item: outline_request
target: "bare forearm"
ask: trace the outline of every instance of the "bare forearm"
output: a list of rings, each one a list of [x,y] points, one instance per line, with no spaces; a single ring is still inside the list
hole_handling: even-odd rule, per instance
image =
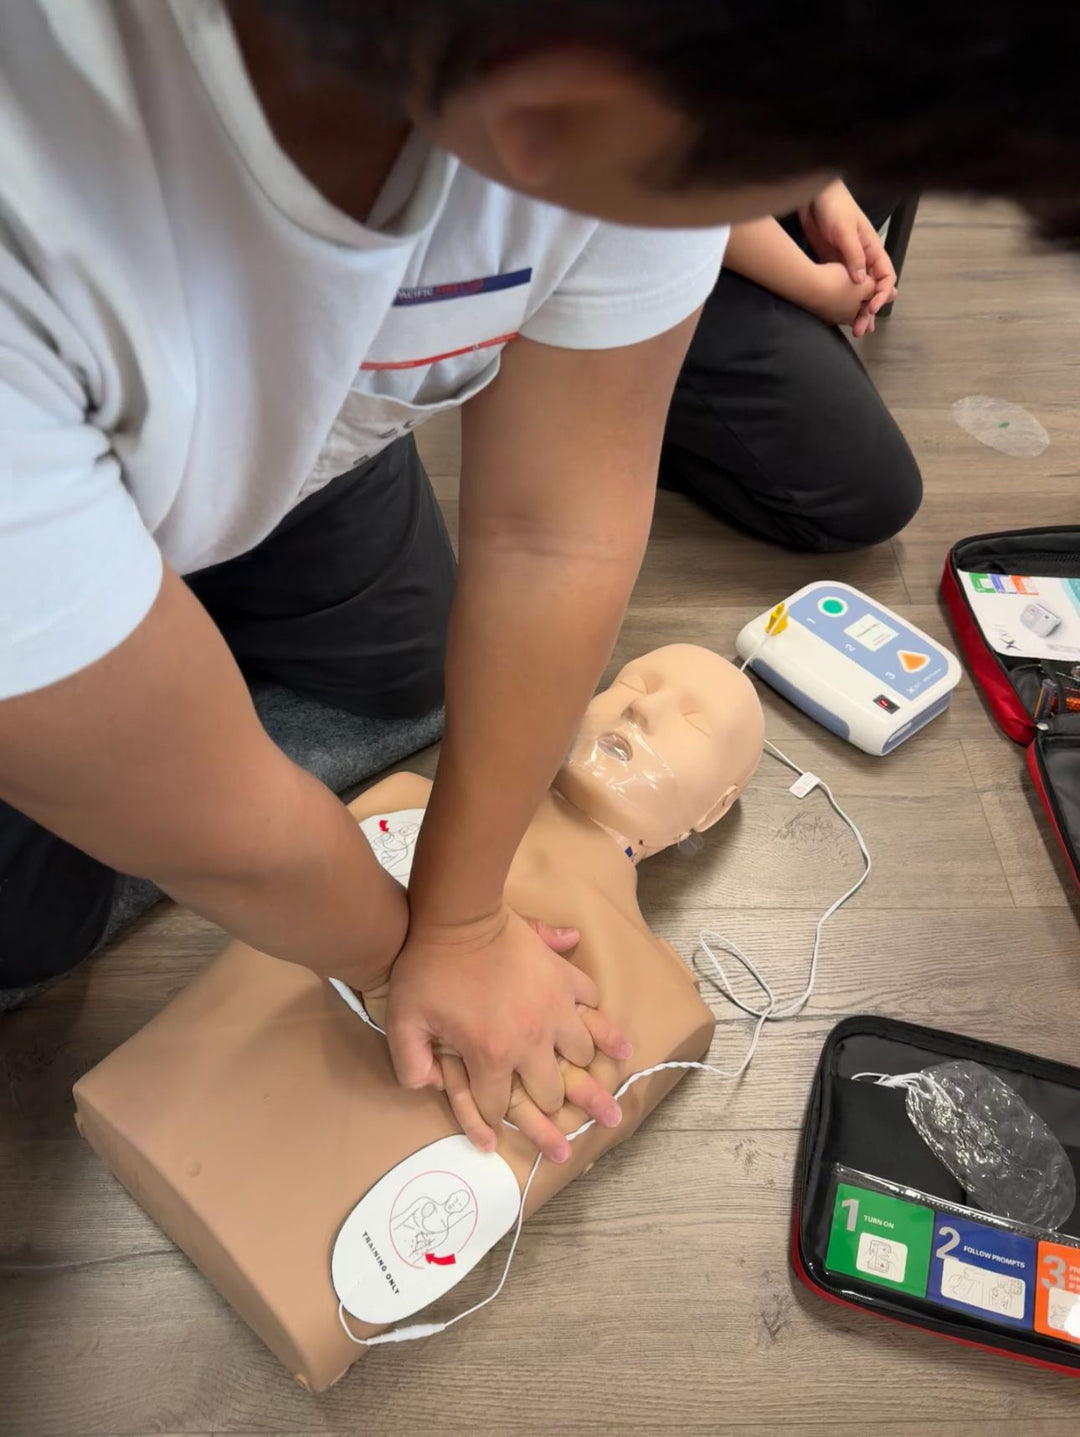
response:
[[[506,873],[523,833],[556,770],[611,652],[648,536],[664,417],[673,383],[697,317],[642,345],[608,353],[565,352],[522,341],[504,361],[500,378],[467,407],[463,421],[460,577],[452,619],[447,674],[447,727],[443,755],[409,884],[413,921],[466,922],[499,907]]]
[[[465,922],[499,908],[503,882],[519,840],[563,758],[575,728],[610,655],[638,565],[647,525],[641,524],[640,543],[602,556],[587,553],[529,552],[493,543],[482,545],[463,568],[452,621],[447,670],[447,724],[439,769],[410,885],[413,908],[428,922]],[[431,841],[452,828],[454,843]]]
[[[373,859],[368,843],[346,808],[324,786],[297,769],[289,776],[277,771],[274,824],[280,828],[270,844],[259,843],[260,834],[252,830],[247,847],[248,857],[233,870],[223,862],[217,872],[204,865],[197,872],[149,873],[170,895],[259,950],[308,967],[323,976],[341,978],[358,988],[369,988],[384,979],[404,941],[409,921],[405,891]],[[207,858],[213,859],[213,843],[207,842]]]
[[[203,610],[175,574],[166,573],[158,599],[142,624],[124,643],[91,667],[46,689],[0,703],[0,796],[57,834],[114,868],[153,879],[169,893],[260,949],[325,973],[365,982],[382,977],[402,944],[407,924],[405,896],[378,864],[350,814],[332,793],[289,761],[262,730],[235,662]]]
[[[733,226],[724,259],[724,267],[749,279],[781,297],[803,306],[807,306],[816,265],[772,217]]]

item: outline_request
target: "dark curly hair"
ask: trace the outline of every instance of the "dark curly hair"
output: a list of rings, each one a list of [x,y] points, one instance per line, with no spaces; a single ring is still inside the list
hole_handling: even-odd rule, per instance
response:
[[[1032,213],[1045,237],[1080,249],[1080,0],[798,0],[262,0],[301,31],[312,53],[403,86],[423,74],[435,107],[457,88],[508,57],[558,42],[593,45],[619,55],[693,122],[697,136],[678,177],[684,184],[768,182],[825,169],[878,192],[950,191],[1015,199]]]

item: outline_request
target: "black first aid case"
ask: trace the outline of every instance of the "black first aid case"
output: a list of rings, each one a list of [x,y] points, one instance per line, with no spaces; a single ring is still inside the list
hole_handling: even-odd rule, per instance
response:
[[[1044,1121],[1062,1146],[1075,1175],[1080,1178],[1080,1069],[944,1032],[873,1016],[844,1019],[830,1034],[819,1060],[804,1133],[799,1198],[794,1217],[792,1259],[798,1277],[821,1296],[962,1342],[1072,1374],[1080,1374],[1080,1202],[1053,1232],[1013,1222],[981,1210],[929,1147],[908,1116],[906,1091],[882,1086],[875,1077],[915,1073],[947,1061],[966,1060],[985,1066],[1005,1083]]]
[[[1027,767],[1063,849],[1075,880],[1080,884],[1080,527],[1047,527],[972,536],[954,545],[947,558],[940,591],[969,671],[984,692],[997,721],[1008,737],[1025,746]]]

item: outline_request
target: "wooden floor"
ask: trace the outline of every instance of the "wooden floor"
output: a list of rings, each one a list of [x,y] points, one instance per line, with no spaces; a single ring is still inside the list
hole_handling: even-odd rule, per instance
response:
[[[863,756],[765,695],[769,736],[829,780],[864,832],[876,862],[871,882],[828,931],[817,992],[802,1018],[771,1031],[741,1086],[691,1076],[638,1136],[544,1210],[526,1229],[510,1283],[495,1306],[428,1344],[376,1350],[337,1389],[317,1398],[300,1389],[100,1166],[72,1129],[71,1082],[175,994],[222,941],[217,930],[187,913],[164,906],[85,972],[0,1027],[0,1433],[26,1437],[114,1434],[747,1433],[914,1437],[1065,1437],[1080,1430],[1080,1383],[967,1350],[829,1305],[798,1288],[788,1270],[787,1247],[797,1135],[816,1057],[830,1027],[845,1014],[875,1010],[1076,1061],[1080,1054],[1080,961],[1076,911],[1015,746],[998,734],[966,679],[948,715],[884,762]],[[934,203],[923,206],[895,314],[861,350],[922,463],[927,493],[921,514],[901,538],[872,552],[826,561],[787,555],[738,538],[679,499],[661,494],[651,548],[619,646],[619,659],[668,641],[693,640],[729,653],[739,625],[810,578],[829,575],[861,586],[946,641],[935,585],[950,541],[991,528],[1078,520],[1080,276],[1071,261],[1032,255],[1010,211]],[[852,843],[816,796],[797,804],[769,759],[736,814],[717,827],[699,856],[663,855],[642,868],[642,904],[654,927],[688,955],[702,924],[718,924],[759,957],[783,993],[800,991],[814,919],[858,870]],[[952,422],[950,403],[973,392],[1027,404],[1046,425],[1052,444],[1039,459],[1007,459],[979,445]],[[425,436],[427,459],[452,516],[456,441],[450,428]],[[740,1053],[747,1029],[718,998],[717,1059]]]

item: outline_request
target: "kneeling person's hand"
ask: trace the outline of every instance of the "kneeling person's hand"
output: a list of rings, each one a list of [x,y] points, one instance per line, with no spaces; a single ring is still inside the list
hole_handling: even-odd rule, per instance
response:
[[[855,327],[864,308],[875,296],[875,282],[871,276],[860,282],[854,281],[845,266],[837,261],[814,264],[812,273],[808,278],[808,292],[806,298],[806,308],[828,323]]]

